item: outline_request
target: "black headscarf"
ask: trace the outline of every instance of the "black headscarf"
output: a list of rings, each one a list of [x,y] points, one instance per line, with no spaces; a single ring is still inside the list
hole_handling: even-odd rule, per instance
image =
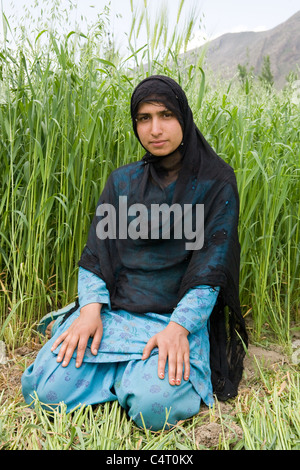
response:
[[[175,114],[183,129],[183,140],[179,148],[182,158],[182,165],[173,192],[152,183],[159,180],[161,157],[152,156],[148,151],[141,161],[117,169],[110,176],[98,204],[109,203],[118,209],[118,197],[125,194],[128,198],[128,205],[140,202],[149,207],[152,202],[174,204],[204,204],[204,246],[199,250],[187,252],[184,247],[184,240],[141,240],[109,239],[101,240],[97,237],[96,230],[100,217],[95,215],[79,265],[95,273],[105,281],[110,293],[112,308],[121,308],[142,314],[150,311],[158,313],[169,313],[175,308],[178,302],[190,288],[201,285],[219,286],[221,290],[215,307],[210,318],[210,339],[212,382],[214,391],[220,400],[225,400],[236,395],[243,368],[244,348],[247,344],[247,335],[239,301],[239,276],[240,248],[238,236],[239,201],[235,176],[232,168],[215,153],[194,123],[193,115],[185,94],[179,85],[171,78],[159,75],[146,78],[134,90],[131,101],[131,113],[134,131],[137,137],[136,120],[139,105],[144,102],[161,102]]]

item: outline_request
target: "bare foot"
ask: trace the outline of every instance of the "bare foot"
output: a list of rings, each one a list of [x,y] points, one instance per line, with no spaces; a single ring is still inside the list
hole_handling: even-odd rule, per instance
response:
[[[54,319],[52,322],[50,322],[46,329],[45,334],[46,332],[46,336],[49,340],[51,337],[51,333],[53,325],[55,321]]]

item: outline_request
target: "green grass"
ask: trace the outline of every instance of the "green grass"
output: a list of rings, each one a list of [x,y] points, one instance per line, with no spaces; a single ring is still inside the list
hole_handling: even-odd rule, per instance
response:
[[[234,80],[230,83],[218,82],[206,67],[203,55],[192,66],[179,55],[191,36],[197,20],[192,10],[190,19],[182,30],[168,24],[165,9],[152,24],[146,9],[137,14],[132,5],[132,28],[128,37],[128,55],[122,58],[107,34],[107,21],[105,11],[85,32],[70,30],[58,34],[54,24],[68,24],[66,12],[59,12],[59,2],[54,2],[56,7],[44,19],[33,33],[24,28],[14,29],[3,16],[6,38],[12,33],[14,39],[3,42],[0,52],[0,210],[0,336],[12,351],[31,339],[37,321],[47,312],[75,299],[77,292],[77,263],[84,245],[97,200],[110,172],[121,165],[140,159],[144,153],[133,134],[129,111],[130,97],[135,85],[148,74],[160,73],[172,76],[186,91],[197,125],[218,154],[235,169],[240,195],[240,234],[241,250],[240,297],[251,340],[278,342],[291,354],[292,328],[299,323],[299,217],[300,119],[299,106],[292,98],[294,84],[289,82],[281,92],[254,80],[242,86]],[[131,448],[197,446],[187,432],[197,425],[199,418],[167,434],[142,433],[126,420],[116,405],[107,405],[97,411],[79,410],[71,417],[63,414],[51,421],[38,405],[34,415],[15,400],[3,404],[0,433],[4,438],[4,447],[50,448],[57,445],[66,448],[121,446]],[[299,428],[294,411],[299,396],[292,373],[283,394],[278,395],[282,382],[273,381],[267,397],[257,393],[241,398],[237,405],[238,421],[244,432],[242,448],[275,447],[294,445]],[[107,413],[107,422],[118,423],[114,437],[109,443],[103,436],[111,432],[100,419],[103,413]],[[147,44],[139,48],[136,44],[143,24],[148,34]],[[178,3],[178,19],[186,5],[182,1]],[[264,431],[258,426],[262,415],[264,420]],[[16,435],[11,431],[16,419]]]
[[[245,400],[240,400],[237,406],[237,412],[238,418],[244,433],[243,440],[243,445],[246,450],[300,450],[300,444],[299,434],[300,424],[300,409],[299,405],[300,401],[299,392],[299,374],[294,372],[287,372],[285,376],[271,374],[267,374],[260,369],[260,377],[265,394],[260,391],[256,391],[253,395]]]

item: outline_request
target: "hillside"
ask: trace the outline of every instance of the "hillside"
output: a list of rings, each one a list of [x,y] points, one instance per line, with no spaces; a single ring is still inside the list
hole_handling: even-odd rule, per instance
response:
[[[271,30],[260,32],[249,32],[231,33],[225,34],[203,46],[207,48],[205,63],[207,67],[211,69],[215,74],[224,78],[231,78],[237,71],[238,64],[245,65],[249,67],[253,66],[255,75],[260,74],[264,56],[270,55],[271,68],[274,79],[275,87],[282,88],[286,82],[286,78],[290,71],[297,71],[297,64],[300,68],[300,11],[284,22]],[[203,53],[203,47],[189,51],[187,54],[193,62],[193,56]]]

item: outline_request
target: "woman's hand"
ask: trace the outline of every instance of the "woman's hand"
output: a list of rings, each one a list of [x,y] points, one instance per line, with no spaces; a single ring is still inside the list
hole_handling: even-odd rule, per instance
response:
[[[163,379],[165,375],[165,368],[167,359],[168,359],[169,379],[169,383],[172,385],[180,385],[184,368],[184,380],[188,380],[190,372],[189,349],[189,343],[188,338],[189,331],[175,322],[170,321],[167,327],[159,333],[153,336],[148,342],[144,349],[142,359],[144,360],[148,358],[153,348],[158,347],[159,351],[158,362],[158,374],[159,378]]]
[[[102,305],[98,303],[93,303],[85,306],[80,310],[80,315],[64,333],[59,336],[53,344],[51,351],[54,351],[61,343],[61,346],[57,358],[57,362],[62,362],[63,367],[67,366],[76,348],[77,348],[76,363],[76,367],[80,367],[82,363],[89,338],[94,337],[91,346],[91,350],[92,354],[96,355],[99,348],[103,333],[102,321],[100,315],[101,307]]]

